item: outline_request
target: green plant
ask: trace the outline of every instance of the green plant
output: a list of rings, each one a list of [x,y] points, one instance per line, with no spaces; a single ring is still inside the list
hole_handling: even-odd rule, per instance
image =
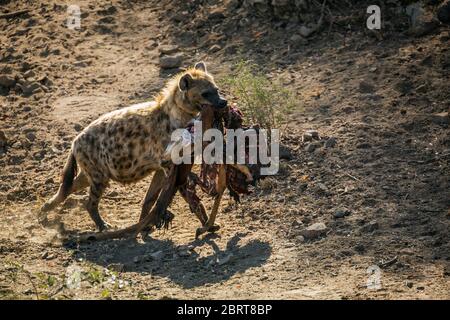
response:
[[[237,63],[233,71],[230,75],[223,79],[223,85],[226,90],[238,100],[239,106],[250,122],[266,129],[280,129],[281,124],[286,123],[286,118],[292,110],[296,102],[291,91],[285,88],[277,81],[273,81],[257,70],[256,65],[248,61],[242,61]]]

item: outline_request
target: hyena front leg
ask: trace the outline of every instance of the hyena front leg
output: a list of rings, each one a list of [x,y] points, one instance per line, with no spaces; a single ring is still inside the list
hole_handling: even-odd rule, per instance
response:
[[[100,199],[107,185],[107,182],[101,181],[97,181],[93,180],[90,186],[89,197],[86,208],[90,215],[90,216],[95,223],[99,231],[103,231],[111,227],[111,226],[102,219],[99,213],[98,207]]]

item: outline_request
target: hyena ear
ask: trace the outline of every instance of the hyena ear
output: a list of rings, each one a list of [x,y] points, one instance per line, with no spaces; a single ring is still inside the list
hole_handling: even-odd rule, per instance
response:
[[[191,87],[193,79],[191,75],[188,73],[187,73],[181,77],[178,84],[181,91],[185,91],[189,89]]]
[[[206,73],[207,71],[206,65],[205,62],[201,61],[197,63],[196,63],[194,67],[195,69],[200,70]]]

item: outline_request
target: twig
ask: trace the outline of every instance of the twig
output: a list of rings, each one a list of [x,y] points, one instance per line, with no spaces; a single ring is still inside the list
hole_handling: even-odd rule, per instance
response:
[[[345,173],[345,175],[346,175],[353,179],[353,180],[360,181],[361,181],[361,180],[353,176],[348,173]]]
[[[38,291],[36,286],[34,282],[31,277],[31,272],[27,271],[24,267],[23,270],[26,274],[27,275],[29,280],[31,283],[35,293],[37,300],[40,300]]]
[[[388,261],[381,263],[379,267],[382,268],[388,267],[392,265],[397,262],[398,258],[396,255],[395,257]]]
[[[27,9],[24,9],[26,10],[22,10],[9,13],[1,14],[0,15],[0,19],[6,19],[15,17],[29,12],[31,10]]]

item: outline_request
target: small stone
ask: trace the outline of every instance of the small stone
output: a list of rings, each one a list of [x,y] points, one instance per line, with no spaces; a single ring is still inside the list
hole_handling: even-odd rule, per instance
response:
[[[365,251],[365,246],[362,244],[357,244],[354,248],[354,250],[360,254],[364,253]]]
[[[379,229],[379,225],[377,221],[376,220],[372,220],[367,224],[360,228],[361,232],[365,233],[369,233],[374,231],[378,229]]]
[[[312,141],[313,139],[318,140],[320,140],[320,136],[318,132],[319,131],[313,130],[308,130],[303,134],[302,139],[303,142]]]
[[[125,265],[121,263],[112,263],[114,264],[109,264],[108,267],[109,270],[117,272],[123,272],[125,269]]]
[[[160,66],[162,69],[166,69],[177,68],[181,66],[182,60],[182,54],[175,54],[177,55],[172,55],[164,56],[160,57]]]
[[[319,237],[325,235],[328,230],[328,229],[324,223],[314,223],[314,224],[310,226],[302,231],[301,230],[301,235],[306,239],[314,239]]]
[[[305,237],[301,235],[300,234],[297,238],[298,242],[302,243],[305,242]]]
[[[74,123],[74,129],[78,132],[82,131],[83,129],[83,128],[80,124],[76,123],[75,125]]]
[[[437,16],[439,20],[443,23],[448,24],[450,24],[450,0],[446,0],[445,2],[440,5],[437,11]]]
[[[321,144],[318,142],[314,142],[309,144],[305,147],[305,151],[312,153],[313,152],[317,149],[321,147]]]
[[[220,45],[216,44],[214,44],[214,45],[210,47],[208,51],[211,53],[214,53],[220,51],[222,49]]]
[[[233,256],[233,254],[231,253],[229,254],[223,258],[221,259],[218,258],[217,260],[217,264],[221,266],[222,265],[229,263],[231,259]]]
[[[350,215],[351,211],[345,208],[340,208],[342,209],[338,209],[333,213],[333,217],[337,219],[340,218],[342,218],[346,216]]]
[[[190,254],[187,250],[183,250],[178,252],[178,256],[183,257],[189,257],[190,255]]]
[[[405,285],[409,288],[412,288],[413,286],[413,282],[411,281],[405,281]]]
[[[367,143],[359,143],[356,147],[356,148],[361,149],[368,149],[372,147],[371,144]]]
[[[436,124],[441,125],[450,124],[449,112],[443,112],[442,113],[438,113],[431,115],[431,121]]]
[[[22,86],[22,84],[18,84],[19,87],[22,91],[24,95],[31,95],[38,92],[42,90],[41,87],[41,86],[38,82],[34,82],[28,83],[25,82]]]
[[[35,134],[32,132],[28,132],[26,135],[26,137],[30,142],[34,142],[36,138]]]
[[[362,93],[373,93],[375,91],[375,87],[371,84],[366,81],[361,81],[359,85],[359,91]]]
[[[150,253],[150,257],[154,260],[158,260],[156,261],[162,260],[163,256],[164,258],[164,253],[161,249],[160,251],[157,251],[151,254]]]
[[[292,160],[293,156],[290,150],[286,146],[282,145],[280,145],[279,150],[279,158],[282,159],[288,160]]]
[[[36,76],[35,72],[33,70],[29,70],[22,75],[26,78],[31,78]]]
[[[325,148],[333,148],[337,143],[337,142],[336,138],[332,137],[328,138],[325,142]]]
[[[3,131],[0,130],[0,149],[2,149],[6,147],[8,142],[6,135]]]
[[[419,286],[415,288],[420,291],[426,290],[425,289],[425,287],[423,286]]]
[[[12,87],[14,86],[16,82],[15,78],[11,75],[0,75],[0,86],[2,86],[8,88]]]
[[[162,55],[169,55],[174,53],[178,50],[178,46],[174,45],[160,45],[158,48],[161,56]]]

